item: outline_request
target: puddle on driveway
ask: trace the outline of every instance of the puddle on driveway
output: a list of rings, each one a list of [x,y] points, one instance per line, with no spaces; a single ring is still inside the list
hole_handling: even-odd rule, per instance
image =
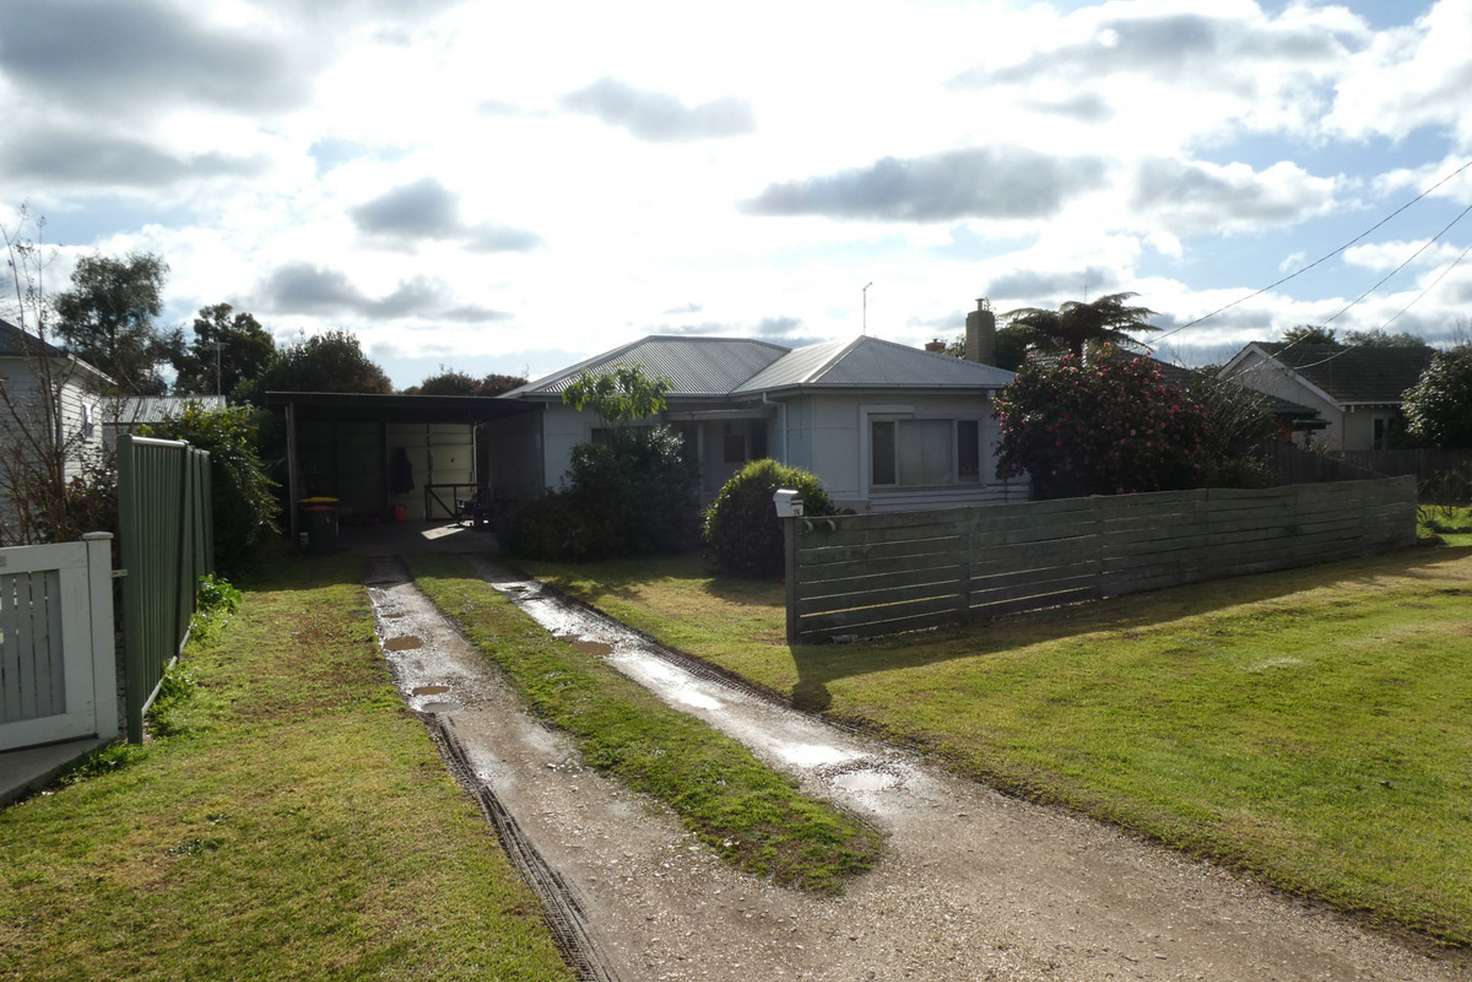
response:
[[[419,637],[411,635],[402,635],[386,640],[383,645],[386,651],[401,651],[421,648],[423,643]]]
[[[421,708],[422,712],[437,714],[453,712],[464,708],[460,703],[452,701],[431,701],[423,704]]]
[[[411,694],[415,696],[438,695],[449,691],[450,687],[446,685],[425,685],[416,687],[411,690]]]
[[[744,744],[771,763],[849,805],[872,814],[893,814],[915,808],[931,808],[938,791],[909,756],[837,730],[820,720],[762,698],[683,664],[679,658],[603,614],[544,589],[538,581],[518,579],[491,564],[482,564],[481,575],[542,626],[587,653],[604,658],[608,664],[677,709],[691,713]]]

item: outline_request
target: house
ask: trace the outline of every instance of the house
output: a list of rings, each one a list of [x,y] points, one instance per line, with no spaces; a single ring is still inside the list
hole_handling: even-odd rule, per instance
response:
[[[0,545],[18,540],[17,513],[8,492],[24,470],[44,466],[46,455],[58,449],[62,455],[63,477],[68,480],[79,474],[89,455],[101,451],[100,421],[104,399],[95,393],[113,381],[102,371],[0,318]],[[54,395],[45,398],[48,381]]]
[[[1415,384],[1435,353],[1430,347],[1357,346],[1260,341],[1249,343],[1220,369],[1219,376],[1233,379],[1250,388],[1315,409],[1328,424],[1312,442],[1333,450],[1359,450],[1386,449],[1392,435],[1404,424],[1401,406],[1403,391]],[[1307,445],[1311,438],[1305,433],[1298,441]]]
[[[1307,440],[1311,434],[1326,429],[1328,424],[1317,410],[1282,397],[1263,392],[1267,399],[1267,407],[1278,423],[1279,438],[1284,442],[1291,442],[1296,439]],[[1184,386],[1198,370],[1187,368],[1134,352],[1114,348],[1113,358],[1124,359],[1144,357],[1159,371],[1164,382],[1173,386]]]
[[[600,419],[562,404],[562,393],[581,372],[638,364],[649,374],[668,377],[673,385],[661,420],[681,432],[699,465],[702,495],[709,500],[746,461],[767,456],[816,473],[837,505],[861,511],[893,511],[1025,499],[1031,493],[1025,477],[1003,482],[994,475],[998,429],[993,410],[993,395],[1011,381],[1013,374],[987,363],[995,346],[995,318],[984,300],[967,317],[967,358],[960,359],[868,336],[835,340],[794,348],[756,339],[652,335],[589,358],[498,397],[535,410],[484,423],[490,485],[496,497],[514,499],[538,495],[562,483],[574,445],[599,438]]]
[[[180,415],[188,405],[197,405],[206,410],[224,409],[226,405],[225,396],[176,396],[116,397],[103,402],[101,423],[102,445],[109,450],[115,448],[118,436],[123,433],[134,433],[141,426]]]

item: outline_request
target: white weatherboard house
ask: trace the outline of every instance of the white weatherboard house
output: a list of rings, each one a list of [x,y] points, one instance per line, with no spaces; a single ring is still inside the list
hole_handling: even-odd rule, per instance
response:
[[[995,477],[998,433],[992,398],[1012,380],[1012,373],[987,364],[994,350],[996,320],[984,303],[967,317],[967,358],[955,358],[868,336],[835,340],[793,349],[761,340],[688,336],[649,336],[588,359],[500,396],[534,406],[536,411],[511,415],[483,424],[489,449],[489,481],[497,498],[531,498],[562,483],[574,445],[594,439],[601,422],[594,412],[580,412],[562,404],[562,393],[580,372],[638,364],[650,375],[669,377],[673,385],[662,421],[680,430],[699,463],[704,497],[708,499],[748,460],[769,457],[816,473],[836,504],[860,511],[892,511],[1027,499],[1031,490],[1025,477],[1004,482]]]
[[[0,449],[8,454],[27,453],[28,436],[46,432],[48,401],[60,410],[49,424],[54,427],[54,445],[67,448],[63,474],[67,480],[79,474],[88,455],[100,452],[102,441],[100,422],[105,410],[104,399],[96,394],[99,388],[113,383],[108,376],[91,365],[39,339],[6,320],[0,319],[0,385],[6,397],[0,401]],[[0,493],[0,541],[14,532],[14,504]],[[48,370],[55,396],[53,400],[43,398]]]

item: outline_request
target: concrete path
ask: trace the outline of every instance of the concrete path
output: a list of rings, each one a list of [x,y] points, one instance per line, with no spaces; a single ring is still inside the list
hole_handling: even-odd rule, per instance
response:
[[[530,718],[489,661],[475,652],[394,566],[376,570],[370,589],[390,662],[411,706],[442,722],[478,780],[506,808],[540,858],[557,873],[593,959],[610,977],[667,979],[1426,979],[1466,977],[1467,961],[1366,931],[1346,919],[1075,816],[1009,798],[687,668],[621,625],[486,564],[487,579],[552,631],[577,641],[670,703],[742,741],[809,791],[862,815],[888,834],[888,847],[877,868],[836,899],[818,899],[762,883],[731,870],[694,842],[667,810],[582,767],[569,741]]]

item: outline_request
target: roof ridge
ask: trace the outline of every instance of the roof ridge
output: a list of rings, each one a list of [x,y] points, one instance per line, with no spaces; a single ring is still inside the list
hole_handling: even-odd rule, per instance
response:
[[[671,341],[706,342],[739,342],[757,344],[769,347],[786,352],[797,350],[780,343],[758,338],[735,336],[697,335],[675,334],[649,334],[637,340],[635,344],[648,340]]]
[[[835,354],[830,357],[818,368],[811,372],[803,379],[804,383],[816,383],[842,359],[861,343],[867,335],[860,334],[848,342]],[[830,339],[826,344],[840,339]]]

